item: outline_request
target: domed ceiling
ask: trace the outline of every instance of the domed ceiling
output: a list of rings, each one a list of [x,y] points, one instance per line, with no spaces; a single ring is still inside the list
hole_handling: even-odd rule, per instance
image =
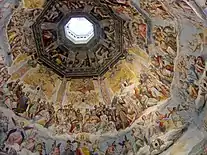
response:
[[[207,154],[207,146],[206,133],[207,129],[206,106],[207,79],[206,62],[207,55],[206,48],[206,5],[204,0],[173,0],[169,1],[157,0],[53,0],[46,1],[42,0],[32,0],[14,1],[0,0],[0,24],[1,28],[0,45],[0,145],[0,154],[39,155],[174,155],[194,155]]]

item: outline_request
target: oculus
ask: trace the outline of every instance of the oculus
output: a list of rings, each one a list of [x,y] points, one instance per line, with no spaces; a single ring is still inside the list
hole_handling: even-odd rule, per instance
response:
[[[83,17],[79,17],[75,18],[71,18],[65,26],[64,25],[65,33],[66,37],[70,40],[75,44],[84,44],[88,43],[89,40],[94,37],[94,27],[92,23],[85,18]]]

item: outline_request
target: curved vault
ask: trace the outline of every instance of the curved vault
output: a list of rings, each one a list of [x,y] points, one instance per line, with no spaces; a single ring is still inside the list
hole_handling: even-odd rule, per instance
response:
[[[140,154],[196,154],[205,152],[206,140],[202,138],[206,135],[205,101],[206,91],[206,79],[205,64],[206,54],[205,30],[203,26],[204,14],[195,1],[176,1],[171,3],[160,1],[150,1],[140,0],[139,3],[125,1],[91,0],[83,1],[51,0],[41,8],[24,9],[21,4],[15,11],[7,27],[7,33],[13,60],[11,67],[7,67],[1,62],[0,115],[0,144],[4,144],[3,152],[15,150],[21,154],[29,153],[67,154],[74,153],[83,155],[94,154],[117,154],[121,155]],[[65,24],[78,17],[84,18],[92,24],[94,29],[94,36],[86,44],[76,44],[65,36]],[[12,130],[17,128],[22,130]],[[18,136],[17,140],[14,135]],[[34,4],[30,6],[38,6]]]

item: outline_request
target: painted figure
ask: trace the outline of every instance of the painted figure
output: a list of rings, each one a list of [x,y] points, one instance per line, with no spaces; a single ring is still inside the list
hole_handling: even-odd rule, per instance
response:
[[[12,145],[16,143],[19,145],[21,145],[21,143],[25,140],[26,136],[26,135],[25,131],[28,130],[33,129],[33,127],[26,126],[25,127],[24,122],[20,122],[19,126],[16,127],[18,128],[12,129],[10,130],[7,135],[6,139],[4,141],[8,144]],[[12,119],[15,124],[16,124],[15,120],[13,119]]]

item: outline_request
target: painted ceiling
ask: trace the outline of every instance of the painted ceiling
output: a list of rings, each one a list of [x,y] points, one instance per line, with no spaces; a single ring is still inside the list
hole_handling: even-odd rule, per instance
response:
[[[159,155],[196,155],[207,154],[207,141],[206,137],[207,125],[206,109],[207,79],[206,61],[207,57],[206,45],[207,6],[205,0],[81,0],[24,0],[20,1],[10,0],[0,0],[0,99],[0,154],[23,155]],[[95,30],[91,40],[83,44],[76,44],[67,37],[64,28],[71,19],[79,16],[83,17],[93,24]]]

